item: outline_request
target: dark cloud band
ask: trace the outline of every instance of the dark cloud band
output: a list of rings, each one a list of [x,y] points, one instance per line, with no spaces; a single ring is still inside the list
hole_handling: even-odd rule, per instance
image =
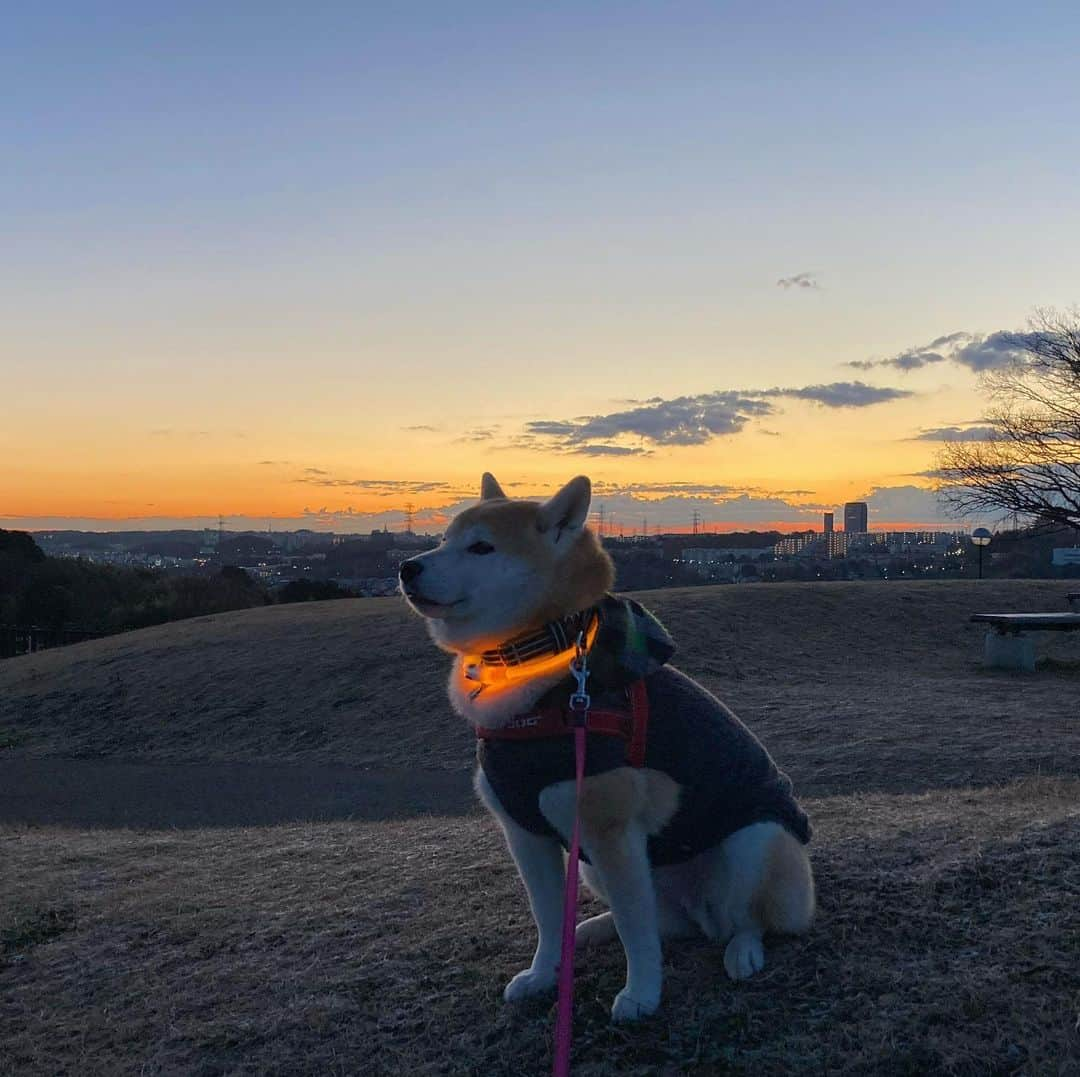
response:
[[[958,332],[940,337],[924,346],[912,348],[886,359],[850,361],[846,366],[863,371],[879,368],[889,368],[906,372],[945,362],[951,362],[979,373],[1001,368],[1022,360],[1033,343],[1037,342],[1039,335],[1035,333],[1020,333],[997,331],[984,336]]]
[[[715,438],[739,433],[753,420],[775,414],[777,397],[804,400],[830,408],[859,408],[892,401],[913,395],[909,390],[871,386],[858,380],[793,388],[776,387],[764,390],[722,391],[665,399],[655,398],[638,406],[604,415],[584,416],[569,420],[538,420],[526,424],[525,438],[539,440],[546,446],[593,456],[638,455],[644,449],[610,444],[621,437],[634,437],[651,444],[681,446],[705,444]]]

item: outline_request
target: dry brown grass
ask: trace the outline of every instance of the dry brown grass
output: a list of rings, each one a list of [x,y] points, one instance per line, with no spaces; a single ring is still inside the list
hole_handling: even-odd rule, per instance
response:
[[[576,1074],[1080,1074],[1080,685],[1075,640],[1054,641],[1055,667],[1029,678],[987,673],[977,667],[982,634],[964,620],[973,608],[1057,609],[1061,586],[996,584],[978,591],[971,585],[845,585],[668,592],[644,597],[663,614],[682,645],[682,665],[735,705],[798,783],[813,817],[821,916],[808,938],[774,943],[765,974],[737,986],[726,981],[718,948],[686,942],[668,946],[665,1003],[658,1017],[631,1029],[611,1027],[606,1011],[623,975],[618,947],[589,954],[579,975]],[[533,938],[524,896],[492,823],[477,814],[435,814],[384,822],[337,821],[242,828],[124,830],[6,824],[0,834],[0,1074],[542,1074],[550,1067],[550,1005],[502,1006],[500,986],[529,959]],[[223,616],[0,664],[0,722],[23,746],[0,754],[9,766],[28,753],[157,759],[339,760],[379,766],[384,777],[411,758],[422,768],[398,771],[401,781],[423,787],[423,769],[464,770],[470,747],[441,700],[441,660],[393,604],[342,603]],[[402,741],[379,738],[406,723]]]
[[[531,928],[523,896],[491,823],[468,816],[383,824],[294,825],[267,829],[155,832],[8,829],[2,847],[12,885],[5,895],[8,919],[60,915],[70,930],[11,951],[1,972],[4,1073],[79,1074],[542,1074],[550,1064],[551,1013],[547,1002],[507,1009],[498,998],[500,986],[531,956]],[[1077,1067],[1080,942],[1080,782],[1043,779],[992,790],[828,798],[810,803],[819,831],[814,853],[821,898],[820,918],[810,937],[772,945],[766,973],[738,987],[725,980],[719,948],[690,943],[668,946],[665,1006],[658,1017],[633,1030],[610,1027],[606,1011],[623,975],[618,947],[589,955],[579,973],[576,1074],[848,1073],[897,1074],[1066,1073]]]

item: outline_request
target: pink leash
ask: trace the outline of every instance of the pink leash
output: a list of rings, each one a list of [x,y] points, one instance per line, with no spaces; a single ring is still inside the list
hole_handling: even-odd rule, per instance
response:
[[[585,690],[588,673],[582,632],[577,640],[577,655],[570,669],[577,682],[577,690],[570,696],[570,710],[574,717],[575,759],[575,807],[572,834],[569,848],[563,914],[562,940],[558,982],[558,994],[553,1077],[568,1077],[572,1034],[573,990],[574,959],[580,847],[580,831],[579,808],[584,776],[586,753],[586,724],[591,700]]]
[[[586,735],[585,726],[575,728],[576,770],[575,816],[568,856],[563,919],[562,943],[558,983],[558,1001],[555,1037],[554,1077],[567,1077],[572,1039],[572,1018],[574,979],[574,959],[580,840],[577,806],[580,800],[584,774]]]

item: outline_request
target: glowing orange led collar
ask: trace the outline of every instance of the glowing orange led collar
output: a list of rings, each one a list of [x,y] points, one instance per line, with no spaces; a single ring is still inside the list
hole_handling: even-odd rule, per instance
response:
[[[471,693],[475,696],[480,691],[519,683],[560,670],[567,671],[576,653],[576,648],[574,644],[563,650],[514,665],[498,664],[487,661],[483,655],[463,655],[460,666],[464,680],[474,686]],[[599,618],[594,615],[585,633],[585,647],[587,652],[592,647],[599,625]]]

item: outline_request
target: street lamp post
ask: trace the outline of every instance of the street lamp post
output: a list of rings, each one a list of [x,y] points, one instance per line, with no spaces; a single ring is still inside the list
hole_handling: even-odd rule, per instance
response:
[[[978,577],[981,581],[983,577],[983,550],[991,543],[992,537],[991,532],[987,529],[983,527],[975,528],[972,534],[971,541],[978,549],[979,554],[978,569]]]

